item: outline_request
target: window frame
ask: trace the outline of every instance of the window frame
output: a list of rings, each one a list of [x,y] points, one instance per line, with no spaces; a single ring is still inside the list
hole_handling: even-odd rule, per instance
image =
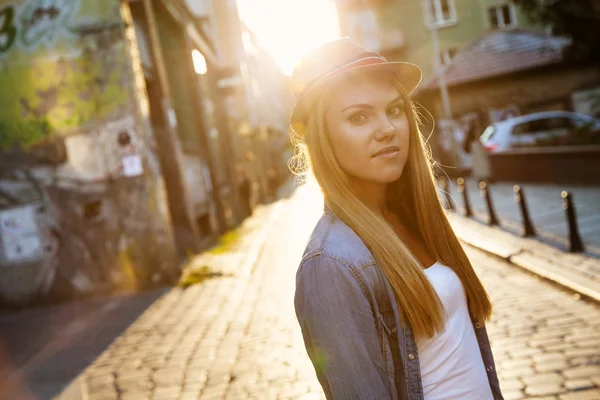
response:
[[[498,30],[515,28],[518,25],[517,20],[516,9],[512,3],[508,2],[506,3],[496,4],[487,7],[487,20],[488,24],[491,29],[498,29]],[[503,9],[504,6],[508,7],[511,23],[507,24],[504,20],[504,16]],[[496,27],[493,26],[491,21],[490,14],[491,10],[494,10],[498,24]]]
[[[458,19],[455,1],[456,0],[423,0],[422,4],[424,9],[426,26],[429,28],[436,28],[438,29],[453,26],[458,23]],[[443,18],[443,13],[442,2],[446,1],[449,9],[449,19],[445,20]],[[435,19],[431,12],[433,10],[435,14]]]

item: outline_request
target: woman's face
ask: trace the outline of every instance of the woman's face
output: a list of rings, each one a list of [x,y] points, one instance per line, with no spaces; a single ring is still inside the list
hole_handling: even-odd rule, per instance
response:
[[[409,144],[409,126],[402,96],[392,84],[389,76],[380,76],[370,74],[358,76],[332,87],[328,95],[325,111],[325,121],[331,145],[336,159],[342,170],[357,181],[362,182],[387,184],[400,178],[408,156]]]

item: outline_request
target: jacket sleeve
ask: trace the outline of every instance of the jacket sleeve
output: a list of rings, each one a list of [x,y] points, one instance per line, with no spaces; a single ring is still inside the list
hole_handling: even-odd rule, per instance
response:
[[[341,261],[322,255],[305,260],[298,271],[295,301],[296,314],[301,327],[305,345],[327,399],[345,399],[378,400],[391,398],[389,383],[379,339],[376,320],[369,301],[355,276],[359,272],[353,271]]]

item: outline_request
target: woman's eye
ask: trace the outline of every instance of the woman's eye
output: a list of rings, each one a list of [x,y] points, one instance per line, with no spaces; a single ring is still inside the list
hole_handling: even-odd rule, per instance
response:
[[[353,123],[359,123],[363,122],[366,118],[366,116],[365,115],[361,113],[356,113],[358,114],[354,114],[349,117],[349,121]]]
[[[404,108],[400,106],[396,106],[389,109],[388,114],[392,116],[402,116],[404,113]]]

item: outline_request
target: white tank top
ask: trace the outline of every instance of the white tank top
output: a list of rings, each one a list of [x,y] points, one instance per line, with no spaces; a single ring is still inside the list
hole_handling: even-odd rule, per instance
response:
[[[417,340],[424,396],[425,400],[485,400],[493,398],[485,368],[467,306],[466,297],[461,281],[451,268],[439,263],[435,264],[425,270],[425,274],[436,291],[446,311],[445,328],[443,332],[431,338]]]

